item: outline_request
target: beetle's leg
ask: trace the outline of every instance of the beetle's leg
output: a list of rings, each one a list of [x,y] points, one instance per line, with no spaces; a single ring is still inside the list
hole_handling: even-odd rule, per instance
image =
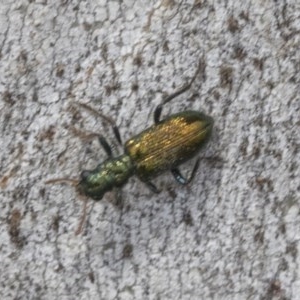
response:
[[[122,144],[122,142],[119,130],[117,126],[115,124],[113,127],[113,131],[117,140],[118,141],[121,146]]]
[[[115,136],[119,144],[122,145],[122,142],[119,130],[117,126],[115,121],[110,117],[106,115],[101,112],[98,111],[86,104],[82,103],[78,103],[76,104],[82,107],[97,116],[98,116],[103,119],[111,125]]]
[[[100,135],[99,134],[98,139],[105,152],[107,153],[108,157],[112,157],[112,151],[111,147],[108,143],[104,136]]]
[[[198,169],[199,165],[200,158],[199,160],[198,158],[194,166],[191,174],[189,178],[185,178],[181,173],[178,168],[175,168],[171,169],[172,174],[177,182],[183,185],[186,185],[192,181]]]
[[[80,137],[80,138],[89,140],[91,139],[98,138],[98,140],[100,144],[109,157],[112,157],[112,151],[111,147],[104,136],[100,134],[92,132],[84,132],[72,126],[71,128],[74,134]]]
[[[112,190],[114,191],[115,199],[114,203],[118,208],[122,208],[123,205],[122,192],[121,188],[116,187]]]
[[[162,110],[163,106],[178,96],[189,90],[191,86],[197,77],[197,76],[202,69],[203,72],[203,64],[200,59],[200,61],[196,71],[193,77],[190,81],[189,83],[185,84],[182,88],[170,95],[163,99],[162,103],[157,106],[154,112],[154,120],[155,124],[159,123]]]
[[[160,120],[160,116],[162,111],[162,104],[159,104],[156,108],[154,112],[154,120],[155,124],[158,124]]]
[[[148,181],[147,181],[145,182],[144,182],[148,187],[151,191],[157,194],[161,192],[160,191],[152,182]]]

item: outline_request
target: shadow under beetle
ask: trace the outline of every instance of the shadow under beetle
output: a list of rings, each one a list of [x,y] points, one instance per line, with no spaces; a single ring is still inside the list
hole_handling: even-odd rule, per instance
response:
[[[195,80],[200,70],[200,65],[191,81],[176,92],[170,95],[163,100],[161,104],[157,106],[154,112],[154,120],[155,124],[126,141],[124,145],[124,154],[117,157],[113,157],[111,148],[104,136],[98,135],[100,143],[109,157],[92,170],[85,170],[81,173],[80,180],[58,179],[50,180],[46,183],[52,183],[62,181],[70,181],[77,185],[79,193],[100,201],[106,192],[113,190],[122,186],[126,183],[131,176],[135,175],[156,193],[160,192],[150,180],[166,171],[170,170],[176,181],[183,185],[188,184],[194,177],[199,165],[199,158],[196,162],[189,178],[183,177],[178,168],[179,165],[195,156],[202,147],[210,138],[213,126],[213,118],[201,112],[195,111],[185,111],[174,114],[162,120],[160,118],[163,106],[176,97],[187,91]],[[114,122],[109,118],[100,113],[98,114],[111,123],[117,140],[122,145],[120,134],[118,129]]]

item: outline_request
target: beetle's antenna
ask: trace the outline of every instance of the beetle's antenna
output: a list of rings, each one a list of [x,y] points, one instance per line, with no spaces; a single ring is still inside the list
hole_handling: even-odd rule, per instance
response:
[[[89,131],[83,131],[79,129],[72,125],[70,125],[70,128],[73,134],[77,136],[81,139],[87,140],[87,141],[91,140],[95,138],[99,138],[100,134]]]
[[[87,197],[83,197],[84,204],[83,205],[83,212],[78,226],[75,232],[75,235],[78,235],[82,233],[82,230],[86,220],[87,212]],[[55,184],[66,183],[76,187],[79,183],[79,180],[67,178],[58,178],[56,179],[52,179],[45,181],[45,184]]]
[[[83,211],[82,216],[79,223],[77,228],[75,232],[75,235],[78,235],[82,233],[83,226],[86,221],[87,211],[87,206],[88,200],[87,202],[87,197],[84,197],[83,201],[84,201],[83,207]]]
[[[111,125],[114,126],[116,125],[113,119],[110,117],[106,115],[101,112],[96,110],[88,105],[84,103],[76,103],[76,105],[80,106],[91,113],[97,116],[102,118]]]
[[[65,183],[69,184],[73,186],[77,186],[79,183],[80,182],[76,179],[66,178],[55,178],[57,179],[52,179],[45,181],[45,184],[56,184]]]

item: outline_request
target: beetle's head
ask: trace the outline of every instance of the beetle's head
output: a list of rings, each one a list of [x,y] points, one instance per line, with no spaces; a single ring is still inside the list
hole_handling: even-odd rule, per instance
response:
[[[92,170],[85,170],[81,172],[80,176],[80,180],[77,187],[78,192],[83,195],[87,196],[95,200],[101,200],[105,193],[110,190],[112,188],[106,180],[98,166],[96,169]]]
[[[86,170],[82,171],[80,176],[80,180],[77,187],[78,192],[83,195],[87,196],[95,200],[101,200],[106,192],[112,189],[112,187],[107,180],[106,181],[105,175],[101,167],[101,165],[99,165],[96,169],[92,170]]]
[[[133,173],[133,166],[130,159],[129,155],[123,155],[113,158],[109,158],[100,164],[93,170],[86,170],[81,173],[80,180],[78,185],[78,189],[79,193],[83,194],[95,200],[101,200],[105,193],[112,190],[115,187],[121,187],[128,179]]]

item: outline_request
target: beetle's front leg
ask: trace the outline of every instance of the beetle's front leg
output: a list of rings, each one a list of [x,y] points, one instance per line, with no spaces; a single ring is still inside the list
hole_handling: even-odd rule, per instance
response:
[[[104,136],[100,135],[98,135],[98,139],[100,144],[106,153],[107,153],[108,157],[112,157],[112,151],[111,147]]]
[[[113,131],[116,138],[119,144],[122,145],[122,142],[120,133],[115,121],[109,116],[101,112],[96,110],[88,105],[83,103],[77,103],[77,105],[81,107],[99,117],[103,119],[112,126]]]
[[[111,147],[104,136],[100,134],[92,132],[84,132],[80,130],[75,127],[71,127],[73,133],[83,139],[87,139],[89,140],[97,137],[100,144],[108,156],[108,157],[112,157],[112,151]]]

